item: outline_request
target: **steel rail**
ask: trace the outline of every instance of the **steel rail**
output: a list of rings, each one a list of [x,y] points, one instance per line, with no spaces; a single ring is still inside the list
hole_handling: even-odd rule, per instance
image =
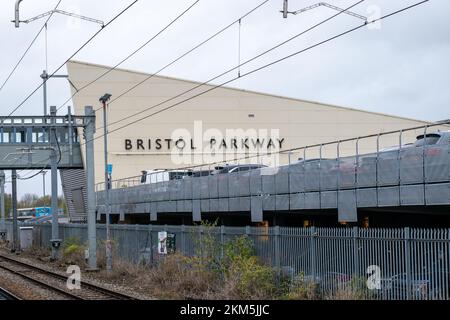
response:
[[[83,281],[81,283],[81,288],[82,288],[99,293],[105,296],[105,298],[112,298],[120,300],[137,300],[137,298],[93,284]],[[68,276],[52,271],[41,268],[9,257],[2,254],[0,254],[0,263],[2,258],[3,260],[23,267],[28,268],[59,280],[67,281]],[[70,296],[75,299],[81,299],[85,300],[82,296],[76,295],[63,290],[52,286],[46,283],[42,283],[41,281],[31,277],[23,274],[19,271],[11,269],[7,271],[9,271],[19,275],[29,280],[37,283],[47,287],[52,290],[57,291],[60,293]],[[0,264],[0,268],[9,269],[9,268],[4,266]]]

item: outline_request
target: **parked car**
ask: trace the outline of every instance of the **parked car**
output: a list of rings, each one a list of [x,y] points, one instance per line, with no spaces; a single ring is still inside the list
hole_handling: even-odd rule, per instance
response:
[[[159,169],[157,170],[143,170],[142,172],[141,179],[141,183],[144,184],[156,183],[161,182],[165,182],[170,180],[174,180],[181,179],[185,176],[191,175],[192,171],[190,170],[169,170]]]
[[[213,170],[198,170],[196,171],[192,171],[189,175],[183,176],[183,178],[198,177],[208,176],[212,174]]]
[[[257,164],[253,164],[233,165],[227,165],[229,164],[222,166],[216,166],[212,172],[210,173],[213,175],[229,173],[243,172],[261,168],[268,166]]]

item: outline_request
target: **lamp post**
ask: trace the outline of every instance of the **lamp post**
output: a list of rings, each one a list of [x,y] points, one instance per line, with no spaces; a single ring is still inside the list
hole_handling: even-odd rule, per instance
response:
[[[107,112],[106,114],[107,103],[112,95],[107,93],[102,96],[99,100],[103,105],[103,119],[104,125],[103,123],[104,133],[104,150],[105,172],[105,201],[104,201],[106,217],[106,268],[107,272],[112,271],[112,255],[110,233],[110,217],[109,194],[109,181],[108,158],[108,152],[107,148],[108,144],[107,135]]]

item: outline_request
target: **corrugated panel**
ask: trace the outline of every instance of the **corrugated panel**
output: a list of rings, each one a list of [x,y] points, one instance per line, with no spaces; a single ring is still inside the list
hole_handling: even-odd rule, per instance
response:
[[[67,204],[69,216],[72,222],[77,222],[86,221],[87,217],[87,202],[86,181],[86,177],[84,169],[59,169],[60,174],[61,182],[64,195]],[[75,203],[75,202],[83,201],[83,204]],[[76,199],[74,199],[74,193],[77,194]]]

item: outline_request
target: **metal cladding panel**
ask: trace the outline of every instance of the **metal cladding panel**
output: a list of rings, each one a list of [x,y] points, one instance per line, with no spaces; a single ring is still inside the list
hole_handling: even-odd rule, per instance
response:
[[[405,184],[414,183],[419,183],[423,182],[424,178],[423,161],[423,147],[412,147],[400,150],[400,179],[401,183]]]
[[[263,220],[263,207],[262,198],[260,197],[251,197],[251,221],[254,222],[262,222]]]
[[[400,205],[399,196],[399,187],[384,187],[378,189],[378,205],[379,207],[388,206],[398,206]]]
[[[229,211],[229,199],[227,198],[220,198],[219,201],[219,210],[217,211],[221,212],[225,212]]]
[[[299,210],[304,209],[305,205],[305,198],[304,193],[294,193],[296,194],[291,194],[289,195],[290,199],[290,209],[293,210]]]
[[[397,184],[399,183],[399,150],[393,151],[383,151],[379,153],[378,160],[378,165],[377,169],[378,175],[378,185],[383,186]]]
[[[228,174],[228,184],[229,196],[231,197],[235,197],[239,196],[239,188],[240,180],[239,173],[230,173],[232,174]]]
[[[337,208],[337,192],[335,191],[328,191],[324,192],[321,192],[321,208]]]
[[[170,181],[169,185],[170,195],[170,200],[176,200],[183,199],[179,197],[181,196],[180,191],[182,183],[182,179],[177,179]]]
[[[140,203],[136,205],[136,212],[132,212],[135,213],[145,213],[146,211],[146,204],[144,203]],[[116,206],[115,211],[113,212],[118,213],[120,213],[122,211],[120,207],[121,206]]]
[[[275,194],[275,175],[271,174],[272,175],[263,175],[261,176],[262,180],[262,193],[265,194]]]
[[[337,168],[339,176],[339,182],[340,188],[354,188],[356,184],[356,157],[345,157],[340,159],[338,168]]]
[[[200,195],[201,199],[209,199],[210,197],[209,181],[208,176],[204,176],[206,177],[196,177],[193,179],[198,179],[200,184]]]
[[[164,195],[166,191],[166,185],[162,182],[156,182],[158,183],[153,183],[151,184],[152,188],[151,193],[152,191],[152,200],[155,201],[160,201],[164,200]],[[133,197],[135,196],[133,193]]]
[[[143,188],[141,195],[141,201],[147,202],[151,202],[152,200],[152,195],[147,188]]]
[[[368,188],[366,189],[358,189],[357,192],[357,206],[362,208],[367,207],[377,207],[377,192],[376,188]]]
[[[299,165],[291,165],[291,169],[289,182],[290,186],[290,193],[304,192],[305,188],[304,183],[304,178],[303,167]]]
[[[333,159],[326,159],[320,161],[320,189],[323,190],[333,190],[337,189],[338,183],[338,174],[337,170],[335,170],[337,162],[337,160]]]
[[[219,209],[219,199],[210,199],[210,212],[217,212],[221,211]]]
[[[275,176],[275,193],[279,195],[280,194],[288,194],[289,192],[289,175],[287,167],[279,171]]]
[[[193,178],[192,181],[192,198],[195,199],[200,199],[201,195],[201,184],[200,179],[196,178]]]
[[[188,179],[183,179],[183,187],[184,199],[192,199],[192,194],[193,196],[192,189],[192,180],[194,179],[186,178]]]
[[[306,193],[305,194],[305,209],[319,209],[320,207],[320,197],[319,192],[308,192]]]
[[[204,212],[210,212],[210,201],[207,199],[202,199],[201,202],[201,211]]]
[[[308,162],[304,164],[305,166],[305,191],[318,191],[320,186],[320,172],[319,161],[315,161],[313,162]]]
[[[219,174],[217,175],[218,179],[218,187],[219,197],[229,197],[228,184],[228,174]]]
[[[167,182],[163,182],[162,199],[163,200],[170,200],[170,189],[169,185],[170,181],[165,181]]]
[[[239,204],[241,211],[250,211],[251,207],[251,198],[249,197],[240,197],[239,200]]]
[[[191,200],[184,200],[184,211],[187,212],[192,212],[193,208],[193,201]]]
[[[277,195],[275,196],[276,200],[276,210],[282,210],[286,211],[289,210],[289,204],[290,206],[289,200],[289,196],[288,194],[286,195]]]
[[[338,194],[338,222],[357,222],[358,220],[357,214],[356,197],[356,190],[341,190]]]
[[[177,212],[188,212],[186,209],[185,211],[184,200],[178,200],[177,202],[176,200]]]
[[[374,152],[373,154],[369,154],[363,155],[358,157],[357,174],[357,183],[358,187],[368,187],[376,185],[377,161],[377,156]]]
[[[450,204],[450,183],[444,183],[442,184],[438,184],[426,185],[425,188],[426,204],[429,205],[446,205]]]
[[[239,191],[238,195],[241,196],[250,196],[250,172],[243,172],[245,173],[241,173],[239,179]]]
[[[157,211],[157,204],[156,202],[152,202],[151,205],[150,217],[150,221],[157,221],[158,212]]]
[[[219,197],[218,186],[218,176],[216,175],[212,175],[208,176],[208,181],[210,196],[212,198],[217,198]]]
[[[275,210],[275,203],[276,201],[275,196],[268,195],[264,195],[263,198],[263,210],[266,211],[268,210],[271,211]]]
[[[168,203],[170,202],[166,201],[160,201],[162,202],[157,202],[157,211],[163,213],[165,213],[170,212]]]
[[[193,205],[192,216],[193,221],[200,222],[201,220],[201,205],[200,200],[193,200],[192,207]]]
[[[258,195],[262,194],[262,181],[261,170],[259,169],[255,170],[252,170],[250,173],[250,191],[251,195]]]
[[[449,145],[425,146],[425,172],[426,182],[437,182],[448,181],[450,176],[450,154],[449,156],[450,148],[450,143]]]
[[[240,199],[238,198],[229,198],[229,211],[243,211],[240,206]]]
[[[424,194],[424,186],[422,185],[412,185],[410,186],[400,186],[400,192],[401,202],[400,200],[401,205],[424,205],[425,203]]]

